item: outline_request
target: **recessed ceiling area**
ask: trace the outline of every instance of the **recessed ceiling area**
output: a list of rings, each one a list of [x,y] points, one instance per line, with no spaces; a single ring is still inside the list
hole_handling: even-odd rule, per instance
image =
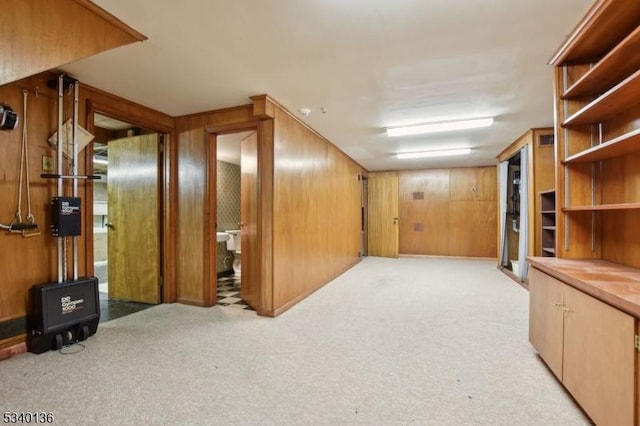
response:
[[[591,4],[592,0],[468,0],[457,2],[438,0],[299,1],[289,0],[206,1],[157,2],[150,0],[98,0],[94,2],[148,37],[148,41],[117,48],[65,66],[64,70],[83,82],[170,115],[177,116],[246,104],[252,96],[266,93],[370,171],[489,165],[495,164],[497,153],[530,128],[553,126],[553,71],[547,62]],[[495,117],[495,121],[490,127],[392,139],[385,134],[385,127],[479,117]],[[470,148],[470,155],[403,160],[395,158],[399,152]],[[309,114],[302,115],[299,108],[308,108]]]

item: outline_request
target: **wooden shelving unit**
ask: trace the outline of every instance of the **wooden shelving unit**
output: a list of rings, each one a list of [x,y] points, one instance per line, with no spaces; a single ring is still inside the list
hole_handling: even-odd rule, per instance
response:
[[[556,235],[554,259],[550,250],[530,260],[533,268],[530,280],[530,342],[595,424],[640,424],[640,362],[636,357],[623,355],[637,353],[631,338],[640,324],[640,192],[640,1],[597,0],[551,60],[555,72],[556,150],[556,207],[555,222],[542,230]],[[552,328],[563,333],[564,339],[560,343],[546,339],[553,330],[544,328],[557,318],[560,322]],[[632,335],[617,340],[605,341],[624,327]],[[561,370],[554,370],[558,353],[561,353]],[[591,349],[586,340],[601,338]],[[595,356],[598,347],[606,347],[607,351]],[[614,358],[616,371],[612,370]]]
[[[640,66],[640,26],[626,38],[608,54],[564,92],[561,99],[568,99],[585,97],[597,95],[606,91],[635,72]]]
[[[556,202],[555,200],[556,190],[549,190],[539,192],[541,224],[541,253],[538,255],[545,257],[554,257],[556,252],[555,250],[556,238]]]
[[[566,207],[562,208],[563,213],[564,212],[593,211],[600,211],[619,210],[640,209],[640,203],[623,203],[619,204],[608,204],[594,205],[578,206]]]
[[[567,158],[561,162],[564,164],[575,163],[585,163],[598,161],[630,154],[638,152],[640,143],[640,129],[636,129],[620,136],[580,152]]]
[[[563,122],[564,127],[578,126],[588,124],[595,124],[604,121],[637,105],[640,101],[640,69],[621,82],[582,108]]]

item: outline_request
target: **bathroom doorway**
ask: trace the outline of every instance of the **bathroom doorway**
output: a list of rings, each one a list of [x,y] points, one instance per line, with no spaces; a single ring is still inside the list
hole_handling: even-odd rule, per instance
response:
[[[137,126],[126,121],[95,112],[93,118],[92,132],[95,136],[93,144],[93,170],[103,178],[93,183],[93,251],[94,273],[98,279],[101,305],[101,322],[142,310],[162,301],[161,287],[162,283],[162,213],[163,199],[162,194],[163,170],[161,166],[163,136],[155,131]]]
[[[257,178],[258,161],[257,156],[257,128],[244,129],[244,130],[215,134],[216,156],[216,220],[217,242],[216,246],[217,298],[217,305],[252,310],[257,300],[257,281],[255,277],[257,261]]]

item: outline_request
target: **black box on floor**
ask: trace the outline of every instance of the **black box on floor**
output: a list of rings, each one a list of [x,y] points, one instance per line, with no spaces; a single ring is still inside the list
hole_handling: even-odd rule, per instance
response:
[[[81,199],[77,197],[54,197],[52,200],[52,221],[51,223],[52,235],[56,237],[75,236],[81,236]]]
[[[62,283],[51,283],[35,285],[30,289],[31,313],[29,317],[27,344],[29,351],[37,354],[55,349],[59,349],[64,345],[85,340],[97,331],[100,315],[100,306],[98,290],[98,280],[94,277],[87,277]]]

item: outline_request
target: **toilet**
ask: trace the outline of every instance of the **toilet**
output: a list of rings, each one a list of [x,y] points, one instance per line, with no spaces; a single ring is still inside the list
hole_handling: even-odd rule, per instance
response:
[[[234,279],[238,281],[240,280],[241,272],[241,230],[226,230],[225,232],[231,236],[226,242],[226,246],[228,251],[233,254],[233,264],[232,266],[234,274]]]

